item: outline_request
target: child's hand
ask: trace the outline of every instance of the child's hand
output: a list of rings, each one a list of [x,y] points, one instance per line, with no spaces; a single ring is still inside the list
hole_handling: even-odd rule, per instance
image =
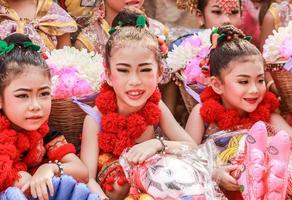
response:
[[[100,198],[100,199],[105,200],[109,199],[105,194],[99,185],[94,179],[90,178],[88,184],[87,183],[88,187],[92,193],[98,193],[98,194]]]
[[[141,163],[147,159],[148,158],[155,154],[160,150],[162,149],[162,145],[160,141],[157,139],[152,139],[135,145],[127,152],[126,156],[128,161],[130,162],[137,163]]]
[[[18,181],[14,183],[14,186],[19,188],[20,189],[24,192],[29,188],[32,176],[27,172],[25,171],[19,171],[18,173],[21,177]]]
[[[31,190],[31,195],[35,198],[37,198],[41,200],[45,200],[49,199],[48,194],[48,190],[49,188],[50,196],[52,196],[54,195],[54,190],[52,182],[52,178],[54,175],[54,170],[56,166],[53,165],[55,164],[42,164],[37,170],[33,176],[31,180],[30,188]]]
[[[214,170],[212,176],[212,177],[218,184],[220,186],[227,190],[232,191],[238,191],[239,189],[239,184],[238,184],[236,179],[230,175],[230,171],[231,172],[237,169],[239,167],[236,165],[230,165],[226,166],[223,166]]]

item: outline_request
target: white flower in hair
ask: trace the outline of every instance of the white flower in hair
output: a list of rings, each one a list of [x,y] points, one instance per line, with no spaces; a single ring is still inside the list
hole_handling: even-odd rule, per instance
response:
[[[280,27],[277,31],[273,30],[273,35],[271,35],[267,38],[263,47],[263,56],[267,63],[272,63],[284,61],[287,61],[288,58],[292,56],[292,21],[290,21],[287,27]]]

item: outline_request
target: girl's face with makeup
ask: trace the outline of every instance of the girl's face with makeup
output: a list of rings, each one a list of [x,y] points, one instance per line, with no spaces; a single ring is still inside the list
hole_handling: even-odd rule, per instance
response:
[[[38,129],[41,125],[47,121],[50,113],[51,107],[51,82],[49,77],[47,73],[42,70],[27,66],[27,68],[24,72],[19,75],[15,76],[11,81],[4,89],[0,102],[0,106],[5,115],[11,122],[15,127],[29,131],[33,131]]]
[[[264,79],[264,67],[262,58],[259,56],[250,56],[248,57],[239,58],[229,63],[227,68],[222,70],[220,73],[220,78],[218,78],[219,84],[218,86],[220,95],[222,97],[222,101],[225,108],[235,109],[242,113],[248,113],[252,112],[256,109],[263,99],[264,95],[266,91],[266,87]]]
[[[109,70],[107,74],[107,79],[108,83],[112,86],[116,94],[118,107],[120,112],[124,113],[129,112],[134,112],[140,110],[144,106],[148,99],[154,92],[156,89],[161,77],[160,76],[159,65],[156,60],[153,51],[146,47],[129,45],[124,47],[116,47],[111,50],[111,56],[109,62]]]
[[[201,14],[201,16],[203,19],[205,28],[219,27],[226,24],[231,24],[239,28],[241,24],[241,13],[239,1],[237,1],[237,6],[233,5],[231,10],[227,12],[227,10],[223,8],[222,7],[219,2],[221,0],[208,0],[208,2]],[[228,5],[228,2],[224,3]]]

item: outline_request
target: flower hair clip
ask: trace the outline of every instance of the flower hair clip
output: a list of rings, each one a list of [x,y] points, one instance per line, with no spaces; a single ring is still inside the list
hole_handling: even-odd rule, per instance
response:
[[[137,18],[135,23],[135,27],[140,28],[145,28],[146,24],[146,17],[143,15],[139,15]],[[130,26],[130,25],[122,21],[119,21],[117,26],[115,26],[111,27],[109,31],[108,32],[110,35],[114,33],[114,32],[122,27],[126,26]]]
[[[235,33],[232,37],[232,35],[228,35],[228,37],[225,33],[219,34],[219,30],[218,28],[214,28],[212,31],[211,38],[211,42],[212,44],[211,49],[213,49],[217,48],[219,42],[220,44],[225,38],[228,41],[232,40],[234,38],[238,37],[237,33],[236,35]],[[245,40],[250,41],[252,40],[252,36],[243,36],[245,37],[240,37]]]
[[[161,53],[163,57],[167,55],[168,51],[168,47],[166,43],[165,44],[165,40],[161,37],[157,36],[158,41],[159,45],[159,48]]]
[[[144,28],[146,24],[146,17],[143,15],[139,15],[136,20],[136,27],[140,28]]]
[[[10,53],[15,47],[15,44],[12,44],[8,45],[6,41],[1,40],[0,43],[0,56],[6,53]]]
[[[124,22],[120,21],[118,22],[118,26],[115,26],[111,27],[109,31],[107,32],[111,35],[112,34],[117,30],[125,25]]]
[[[27,41],[20,44],[20,46],[23,46],[25,48],[30,48],[34,50],[35,51],[39,51],[40,50],[40,46],[39,46],[35,44],[30,41]]]
[[[25,48],[30,48],[34,50],[34,51],[38,51],[40,50],[40,46],[37,45],[32,43],[31,41],[25,41],[27,42],[13,44],[13,43],[8,45],[6,41],[2,40],[0,42],[0,56],[4,54],[8,54],[9,53],[17,46]]]
[[[212,44],[211,49],[213,49],[217,48],[218,44],[218,43],[222,42],[222,41],[226,35],[224,33],[220,35],[219,33],[219,29],[218,28],[214,28],[212,31],[211,36],[211,42]]]

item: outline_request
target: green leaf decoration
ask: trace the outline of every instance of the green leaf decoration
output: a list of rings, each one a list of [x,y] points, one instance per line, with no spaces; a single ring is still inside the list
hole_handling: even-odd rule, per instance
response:
[[[108,30],[109,34],[113,34],[116,30],[116,28],[115,27],[111,27],[109,31]]]
[[[219,34],[219,29],[217,28],[213,28],[212,33],[213,34]]]
[[[252,36],[245,36],[244,39],[248,41],[251,41],[253,39]]]
[[[125,26],[124,25],[124,22],[122,21],[118,21],[118,25],[121,27]]]
[[[39,46],[35,44],[30,41],[25,41],[27,42],[23,42],[22,44],[24,48],[30,48],[34,50],[35,51],[39,51],[40,50],[40,46]]]
[[[220,43],[221,43],[224,38],[225,38],[226,34],[223,33],[218,37],[217,42]]]
[[[10,53],[15,47],[15,44],[12,44],[8,45],[6,41],[1,40],[0,43],[0,56],[6,53]]]
[[[244,191],[244,185],[240,185],[240,188],[239,189],[241,193]]]
[[[139,15],[137,18],[136,23],[136,27],[143,28],[145,27],[146,23],[146,17],[142,15]]]

